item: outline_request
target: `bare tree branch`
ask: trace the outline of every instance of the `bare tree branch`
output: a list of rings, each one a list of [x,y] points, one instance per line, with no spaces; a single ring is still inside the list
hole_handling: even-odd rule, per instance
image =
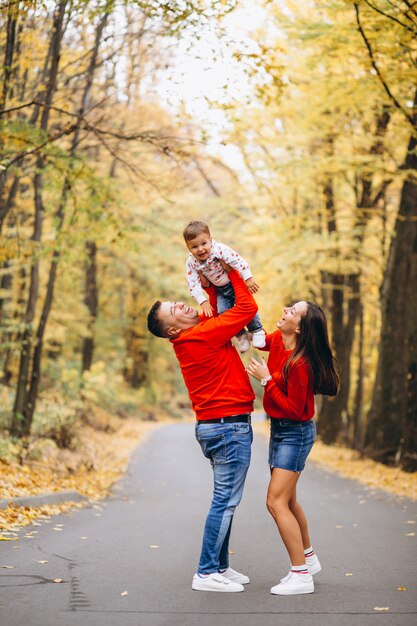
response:
[[[364,0],[365,2],[371,9],[389,19],[397,23],[401,26],[406,29],[414,35],[417,34],[417,29],[412,28],[395,17],[386,13],[373,4],[368,0]]]
[[[367,48],[370,57],[371,63],[382,85],[388,96],[394,104],[397,109],[400,110],[406,119],[415,131],[415,126],[413,118],[405,111],[401,104],[394,95],[391,91],[381,73],[376,63],[373,51],[371,46],[362,26],[360,19],[359,11],[359,7],[358,3],[354,3],[355,10],[357,23],[359,31]]]

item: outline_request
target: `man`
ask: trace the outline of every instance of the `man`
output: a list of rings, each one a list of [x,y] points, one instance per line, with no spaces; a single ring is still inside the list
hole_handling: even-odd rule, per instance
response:
[[[234,287],[236,299],[234,307],[215,317],[199,316],[197,311],[181,302],[155,302],[148,315],[148,328],[154,335],[171,339],[197,419],[196,436],[204,454],[211,462],[214,480],[214,489],[211,507],[206,520],[200,559],[197,573],[193,576],[192,589],[203,591],[230,592],[244,591],[243,585],[249,582],[249,578],[229,567],[228,550],[231,527],[235,508],[240,502],[251,455],[252,431],[250,420],[253,407],[254,394],[243,363],[231,340],[253,317],[257,311],[256,303],[237,270],[222,262]],[[214,306],[213,295],[213,289],[209,288],[209,294]]]

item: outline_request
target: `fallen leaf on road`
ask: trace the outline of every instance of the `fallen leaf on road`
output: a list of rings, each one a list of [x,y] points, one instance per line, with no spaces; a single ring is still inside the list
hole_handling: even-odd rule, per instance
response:
[[[407,522],[405,523],[410,524],[414,524],[416,523],[415,520],[407,520]]]
[[[235,554],[235,551],[233,550],[228,550],[228,554],[230,555]]]
[[[0,541],[14,541],[18,539],[17,537],[7,537],[0,535]]]
[[[346,573],[345,576],[350,577],[348,576],[353,576],[353,573]]]
[[[341,525],[337,525],[334,527],[339,528],[337,529],[344,527]]]
[[[56,531],[62,531],[63,529],[58,527],[54,527],[53,530]]]
[[[397,590],[400,591],[406,591],[407,589],[407,587],[405,587],[401,586],[400,588],[399,586]]]
[[[120,593],[120,596],[128,596],[128,592],[127,591],[123,591],[125,592]]]
[[[3,565],[5,566],[0,566],[4,569],[14,569],[15,567],[16,566]]]
[[[415,532],[410,532],[412,533],[405,533],[405,536],[415,536]]]
[[[89,538],[87,536],[83,536],[79,538],[83,540],[85,540]]]
[[[52,581],[55,583],[62,583],[63,581],[63,579],[57,578]]]
[[[159,545],[150,545],[149,547],[152,549],[159,549]]]
[[[389,607],[374,607],[374,610],[377,611],[389,611]]]
[[[39,560],[38,563],[42,564],[46,564],[49,562],[46,560]]]

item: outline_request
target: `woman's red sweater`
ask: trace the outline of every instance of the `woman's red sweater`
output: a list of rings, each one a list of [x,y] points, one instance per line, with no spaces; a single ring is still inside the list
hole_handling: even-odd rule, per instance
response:
[[[306,421],[314,417],[314,397],[311,382],[311,377],[308,364],[305,359],[301,358],[289,368],[287,383],[283,377],[282,371],[285,363],[291,354],[292,350],[285,350],[280,329],[267,335],[265,350],[269,350],[268,365],[272,378],[266,385],[263,402],[265,412],[272,418]]]

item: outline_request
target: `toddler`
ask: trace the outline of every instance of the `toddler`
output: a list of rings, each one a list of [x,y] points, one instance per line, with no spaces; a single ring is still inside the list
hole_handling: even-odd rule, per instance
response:
[[[234,290],[227,273],[220,264],[220,259],[239,271],[251,293],[256,293],[259,287],[253,278],[248,264],[238,253],[226,245],[212,239],[208,225],[200,221],[194,221],[189,223],[183,232],[184,239],[190,254],[186,262],[186,276],[190,292],[202,308],[204,313],[211,318],[213,310],[208,300],[206,292],[203,290],[199,275],[199,271],[214,285],[217,295],[217,308],[219,314],[233,307],[235,300]],[[247,327],[252,334],[252,343],[254,348],[261,348],[265,346],[265,335],[259,315],[257,313]],[[240,352],[244,352],[250,348],[250,342],[247,332],[243,328],[237,337]]]

